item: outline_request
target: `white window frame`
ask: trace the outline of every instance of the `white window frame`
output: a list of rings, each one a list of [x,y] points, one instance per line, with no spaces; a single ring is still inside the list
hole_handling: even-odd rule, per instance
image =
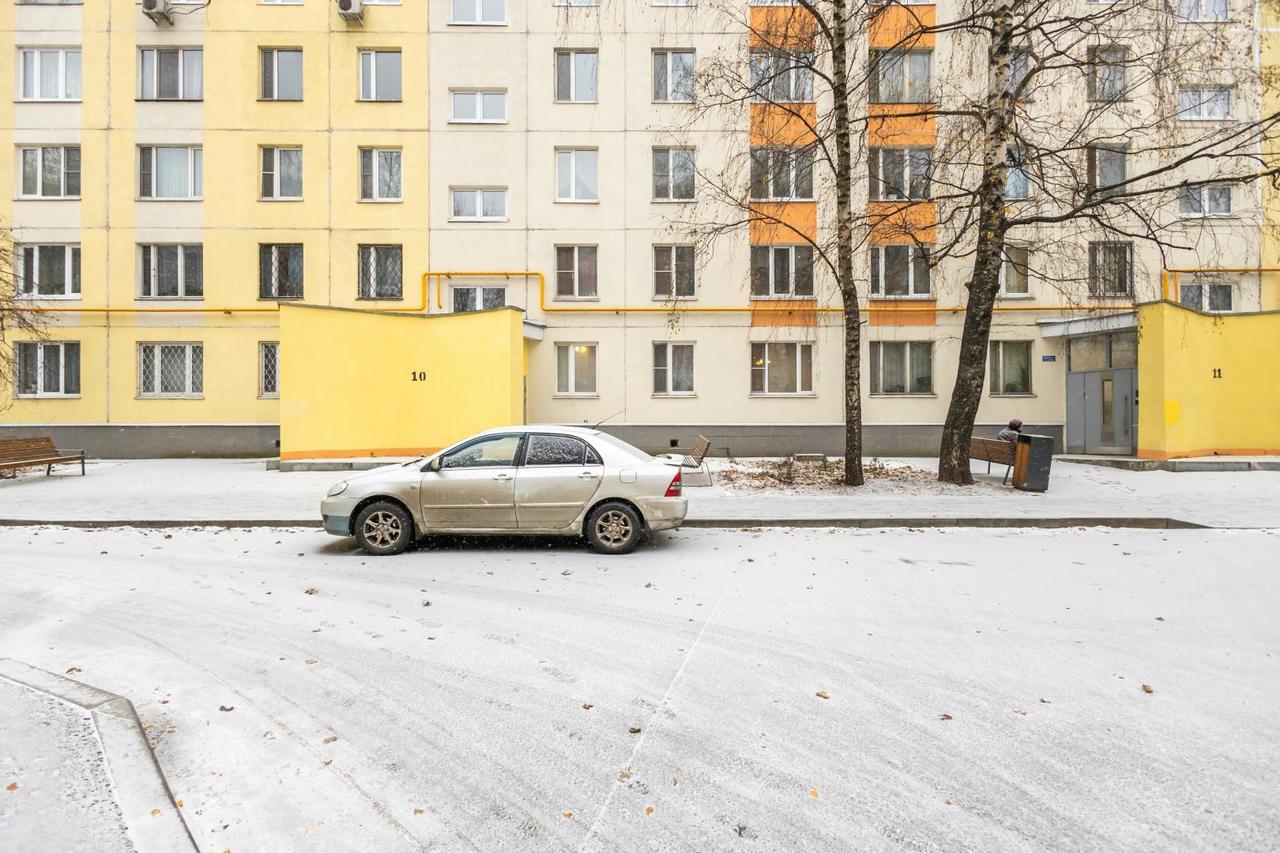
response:
[[[813,381],[816,364],[814,357],[814,343],[806,341],[795,342],[779,341],[752,341],[749,346],[750,354],[749,362],[751,371],[750,396],[757,397],[783,397],[814,396]],[[796,391],[768,391],[771,362],[769,356],[770,348],[779,346],[796,347],[794,380]],[[761,391],[754,390],[754,380],[757,375],[761,377]],[[806,360],[809,366],[808,387],[804,385]]]
[[[449,4],[450,25],[459,26],[506,26],[508,22],[508,15],[507,0],[500,0],[502,7],[502,20],[482,20],[484,0],[448,0]],[[459,2],[469,2],[476,13],[472,19],[458,19],[455,14]]]
[[[600,5],[599,0],[553,0],[552,5],[563,7],[597,7]]]
[[[555,396],[597,397],[599,384],[599,347],[596,341],[563,341],[556,343],[556,387]],[[577,389],[576,374],[577,358],[582,350],[591,350],[595,369],[590,389]],[[567,351],[562,366],[561,351]],[[561,374],[562,367],[566,370],[566,374]]]
[[[484,308],[485,291],[497,291],[502,293],[502,306],[507,306],[506,295],[507,286],[503,285],[454,285],[450,287],[451,305],[450,310],[454,313],[465,313],[473,311],[492,310]],[[459,292],[473,292],[475,308],[467,309],[459,309],[457,302]]]
[[[1203,313],[1223,314],[1235,312],[1236,296],[1236,288],[1231,282],[1221,279],[1210,279],[1194,278],[1186,282],[1179,281],[1179,291],[1176,295],[1178,304],[1185,306],[1186,304],[1182,297],[1182,289],[1189,287],[1199,287],[1201,291],[1200,305],[1196,307]],[[1230,305],[1226,308],[1212,308],[1212,288],[1226,288],[1230,297]]]
[[[1089,102],[1108,103],[1119,103],[1131,100],[1133,93],[1130,89],[1129,60],[1129,50],[1124,44],[1097,44],[1088,49],[1086,67],[1086,95]],[[1097,58],[1108,53],[1121,53],[1118,63],[1109,60],[1100,63]],[[1116,86],[1118,90],[1114,97],[1105,90]]]
[[[652,347],[653,369],[652,367],[653,383],[652,397],[689,397],[696,396],[696,350],[694,341],[654,341]],[[687,348],[690,355],[690,365],[689,388],[679,390],[673,389],[675,348]],[[657,354],[661,351],[664,355],[665,364],[659,366]],[[660,374],[663,388],[658,387]]]
[[[989,372],[989,397],[1035,397],[1034,369],[1035,349],[1034,340],[1004,340],[992,339],[988,348]],[[1023,391],[1004,391],[1004,372],[1003,349],[1011,345],[1026,349],[1027,357],[1027,388]]]
[[[268,145],[259,147],[259,163],[260,173],[259,188],[261,201],[302,201],[304,187],[303,158],[303,146],[276,146]],[[280,166],[282,152],[296,152],[298,161],[298,195],[283,195],[281,187],[282,170]],[[262,192],[268,174],[266,160],[269,154],[271,161],[271,193],[267,194]]]
[[[558,104],[594,104],[599,103],[600,92],[599,83],[600,58],[598,49],[578,48],[559,48],[555,50],[553,61],[553,101]],[[587,54],[595,56],[595,63],[594,98],[578,98],[579,83],[577,62],[575,57],[579,54]],[[569,95],[567,99],[560,98],[560,55],[569,55],[568,69],[569,77],[568,83]]]
[[[692,103],[694,99],[694,83],[696,75],[696,51],[692,48],[665,48],[656,48],[652,51],[651,72],[651,88],[653,103],[666,104]],[[675,97],[676,95],[685,94],[685,90],[676,90],[674,72],[674,55],[687,55],[690,59],[690,76],[688,82],[687,97]],[[659,98],[657,75],[660,61],[664,70],[665,89]]]
[[[203,183],[202,169],[203,161],[203,148],[198,145],[139,145],[137,157],[139,175],[137,199],[141,201],[202,201]],[[156,152],[163,149],[183,150],[187,152],[187,181],[189,194],[184,196],[155,196],[157,172],[156,163]],[[151,151],[151,183],[146,195],[142,194],[141,169],[142,151]]]
[[[81,102],[83,93],[83,62],[82,49],[78,47],[41,46],[21,46],[18,51],[18,100],[24,102]],[[55,54],[57,67],[57,93],[49,98],[39,94],[43,68],[46,61],[46,54]],[[68,94],[72,89],[68,72],[68,56],[73,54],[77,57],[76,68],[75,95]],[[31,56],[30,78],[28,74],[27,56]],[[29,87],[32,94],[26,94]]]
[[[553,247],[554,254],[555,300],[599,301],[599,247],[595,244],[558,244]],[[583,265],[582,258],[584,250],[589,250],[595,258],[595,280],[591,282],[592,292],[584,292],[584,284],[582,270]],[[572,273],[573,294],[560,294],[560,272]],[[573,265],[571,269],[562,269],[560,265],[561,250],[572,250]]]
[[[77,243],[64,244],[52,243],[26,243],[14,245],[14,262],[18,298],[38,301],[49,300],[78,300],[82,298],[82,282],[76,279],[80,276],[81,252],[81,245]],[[40,280],[40,256],[46,252],[57,253],[60,249],[63,254],[63,261],[65,273],[61,292],[52,294],[39,294]],[[32,250],[34,270],[27,271],[26,255],[28,250]],[[32,286],[29,291],[24,288],[28,283]]]
[[[1230,0],[1180,0],[1176,14],[1177,19],[1184,23],[1225,23],[1230,21],[1231,17]],[[1214,11],[1215,7],[1221,9],[1222,17],[1205,17],[1206,10]],[[1189,5],[1195,5],[1195,17],[1184,16],[1184,12]]]
[[[1232,184],[1224,183],[1183,187],[1179,194],[1179,215],[1184,218],[1193,219],[1223,218],[1234,216],[1234,189]],[[1225,192],[1226,204],[1225,210],[1210,210],[1208,204],[1211,194],[1220,194]],[[1186,202],[1190,199],[1195,199],[1195,208],[1188,209]]]
[[[280,395],[280,343],[276,341],[260,341],[258,348],[258,398],[263,399],[278,399]],[[274,368],[272,375],[268,377],[268,351],[274,352],[270,362]],[[272,380],[269,384],[274,385],[273,389],[268,387],[268,379]]]
[[[656,146],[652,147],[651,162],[653,173],[651,177],[652,200],[657,203],[686,203],[695,199],[697,187],[696,172],[696,149],[692,146]],[[678,157],[686,158],[690,169],[690,181],[689,194],[676,196],[677,184],[675,166]],[[665,186],[658,186],[658,169],[659,159],[665,153],[667,164]]]
[[[697,0],[651,0],[651,5],[655,7],[695,7]]]
[[[55,399],[80,398],[83,384],[82,364],[83,344],[79,341],[17,341],[15,345],[14,354],[15,358],[14,397],[22,399]],[[22,357],[21,348],[34,347],[36,354],[35,377],[37,389],[33,392],[22,392],[22,376],[16,374],[21,371]],[[59,391],[48,391],[45,386],[45,371],[46,349],[57,348],[59,352]],[[67,349],[69,345],[75,347],[79,389],[73,392],[67,392]]]
[[[932,85],[933,49],[898,49],[896,50],[873,50],[869,53],[876,55],[869,58],[869,75],[874,68],[875,76],[868,82],[875,87],[875,94],[881,96],[869,101],[876,104],[923,104],[932,103],[933,99]],[[884,100],[882,91],[883,67],[876,62],[892,61],[892,57],[900,57],[898,64],[902,78],[901,83],[904,98],[894,101]],[[928,57],[928,68],[922,90],[916,91],[922,84],[914,79],[913,65],[910,60],[913,55]],[[869,86],[869,100],[871,95]]]
[[[141,399],[203,399],[203,343],[186,341],[138,341],[137,346],[137,396]],[[184,348],[184,363],[185,375],[184,390],[180,392],[160,392],[161,371],[160,358],[161,347],[180,347]],[[152,360],[152,374],[156,390],[149,391],[144,388],[144,366],[147,359]],[[196,376],[194,350],[200,350],[199,390],[194,389]]]
[[[816,286],[814,281],[815,263],[815,250],[808,244],[757,244],[750,247],[749,270],[749,298],[753,301],[775,299],[814,299]],[[761,251],[768,251],[768,270],[767,293],[757,293],[754,279],[756,267],[754,256]],[[799,257],[807,249],[809,256],[809,293],[798,293],[796,289],[797,279],[797,271],[803,267]],[[784,290],[780,290],[777,273],[777,257],[780,253],[787,255],[788,275]]]
[[[143,46],[138,48],[138,100],[150,102],[197,102],[203,100],[203,48],[192,46]],[[159,58],[161,53],[178,53],[177,72],[179,96],[171,98],[159,96],[161,79],[160,75]],[[187,53],[200,53],[200,92],[193,96],[188,94],[187,65]],[[152,75],[150,92],[146,91],[146,79],[145,70],[147,59],[147,54],[151,54]]]
[[[687,301],[696,300],[698,295],[698,284],[696,248],[693,244],[653,244],[652,249],[653,265],[653,298],[658,301]],[[691,292],[687,294],[678,294],[680,281],[678,272],[680,267],[677,257],[684,250],[691,256],[689,265]],[[658,287],[658,275],[661,273],[669,275],[671,284],[670,293],[664,294],[660,293]],[[659,266],[658,256],[659,250],[668,250],[670,261],[669,267],[663,268]]]
[[[930,200],[932,193],[933,149],[925,147],[911,147],[880,146],[868,148],[869,184],[868,197],[870,201],[909,202]],[[890,152],[899,152],[902,157],[902,173],[894,178],[902,180],[899,188],[904,192],[900,197],[890,197],[885,191],[885,159]],[[925,174],[913,173],[913,166],[917,167],[923,162],[925,166]],[[920,180],[924,185],[924,191],[921,195],[914,192]],[[873,161],[875,168],[870,168]]]
[[[812,63],[812,57],[806,54],[793,54],[777,49],[756,49],[751,51],[748,60],[748,81],[752,102],[780,104],[813,103],[815,99],[812,67],[806,63]],[[785,75],[786,92],[784,97],[779,98],[773,88],[781,78]]]
[[[599,149],[594,147],[556,147],[555,154],[556,202],[574,204],[594,204],[599,203]],[[579,198],[576,194],[578,187],[577,180],[579,156],[589,152],[595,156],[595,196]],[[561,155],[568,155],[568,162],[570,170],[568,177],[568,182],[571,189],[571,196],[561,196],[560,189],[562,183],[561,176],[561,170],[562,162]]]
[[[1235,109],[1235,88],[1227,85],[1211,85],[1183,86],[1178,88],[1178,110],[1177,117],[1179,121],[1196,122],[1228,121],[1232,119]],[[1226,111],[1221,115],[1207,114],[1206,107],[1213,102],[1212,94],[1226,93]],[[1182,106],[1185,95],[1189,95],[1197,92],[1194,112]]]
[[[508,188],[496,186],[461,186],[459,187],[450,187],[450,213],[448,220],[454,222],[509,222]],[[503,214],[499,216],[484,216],[484,193],[501,193],[503,201]],[[455,198],[461,194],[473,194],[476,213],[474,216],[463,216],[455,214],[456,207]]]
[[[361,202],[374,203],[403,203],[403,186],[404,182],[403,167],[403,148],[366,146],[359,148],[359,197]],[[380,196],[383,154],[395,154],[399,162],[399,181],[395,195]],[[371,195],[365,195],[364,181],[366,156],[370,157]]]
[[[198,243],[177,244],[173,243],[140,243],[138,247],[138,283],[137,298],[141,300],[203,300],[203,245]],[[178,295],[162,295],[158,293],[159,271],[158,264],[159,248],[171,246],[177,249]],[[201,249],[201,292],[197,294],[187,294],[186,271],[186,255],[190,248]],[[150,257],[150,282],[144,274],[147,264],[144,260],[149,253]]]
[[[295,98],[283,98],[279,96],[281,78],[279,58],[281,53],[297,53],[300,58],[304,56],[304,49],[299,47],[259,47],[259,100],[263,101],[293,103],[301,102],[305,95],[305,59],[300,59],[299,72],[299,96]],[[267,54],[270,54],[272,69],[271,78],[272,90],[270,96],[265,93],[266,80],[262,79],[263,65]]]
[[[898,397],[935,397],[934,367],[936,360],[934,356],[935,341],[929,340],[911,340],[907,341],[885,340],[883,341],[871,341],[869,345],[869,392],[871,396]],[[904,390],[900,392],[884,390],[884,345],[902,346],[904,354]],[[914,354],[918,345],[927,345],[929,354],[929,391],[918,391],[912,388]]]
[[[19,173],[19,199],[41,199],[45,200],[60,199],[74,200],[81,197],[82,172],[81,149],[79,145],[19,145],[17,161]],[[43,195],[44,179],[44,151],[57,148],[60,152],[60,170],[59,193],[55,195]],[[32,152],[35,159],[35,193],[26,193],[25,166],[28,152]],[[75,151],[79,167],[73,172],[76,176],[77,191],[73,194],[68,192],[68,177],[70,173],[67,167],[68,155],[69,151]]]
[[[394,103],[403,101],[404,85],[404,70],[403,53],[400,49],[384,48],[361,48],[358,53],[358,84],[357,101],[371,103],[377,102]],[[400,98],[384,98],[378,96],[377,57],[379,53],[393,53],[400,56]],[[370,94],[369,98],[363,95],[366,88]],[[364,57],[369,56],[367,64]],[[367,88],[366,86],[366,75],[368,84]]]
[[[898,300],[931,300],[936,298],[932,288],[932,269],[928,266],[929,248],[912,244],[879,244],[872,246],[870,255],[871,273],[868,291],[875,299]],[[901,249],[907,250],[907,293],[887,294],[886,268],[887,264],[887,249]],[[917,257],[923,255],[926,265],[923,271],[917,267]],[[922,271],[926,280],[923,284],[919,281]]]
[[[450,124],[509,124],[508,101],[508,93],[507,89],[489,88],[461,88],[450,90]],[[484,115],[485,95],[501,95],[502,114],[500,118],[489,118]],[[473,100],[475,118],[458,117],[456,109],[458,98],[465,98]]]
[[[815,197],[813,188],[816,166],[813,148],[802,147],[752,146],[750,154],[751,166],[750,195],[753,201],[813,201]],[[788,189],[787,194],[779,194],[775,181],[776,174],[775,159],[784,155],[787,159],[787,173]],[[767,193],[763,195],[757,195],[756,167],[763,155]],[[800,195],[799,178],[804,173],[800,161],[807,156],[809,163],[808,194]]]
[[[1034,297],[1031,291],[1030,248],[1024,245],[1012,244],[1006,244],[1002,256],[999,274],[999,299],[1029,299]],[[1018,262],[1009,256],[1009,250],[1025,252],[1026,261],[1023,265],[1023,274],[1026,284],[1026,291],[1016,293],[1008,291],[1007,286],[1009,265],[1017,266]]]
[[[358,244],[357,296],[358,300],[371,301],[402,300],[404,292],[404,277],[403,244]],[[382,295],[382,283],[377,280],[376,274],[378,269],[377,256],[380,249],[394,249],[398,251],[401,258],[400,279],[396,293],[388,295]],[[361,283],[359,279],[359,265],[366,263],[366,253],[368,266],[368,280],[371,285],[368,294],[361,293]]]

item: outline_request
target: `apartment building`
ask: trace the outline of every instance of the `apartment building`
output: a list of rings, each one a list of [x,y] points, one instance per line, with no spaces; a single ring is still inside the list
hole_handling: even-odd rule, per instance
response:
[[[770,134],[772,95],[711,111],[698,101],[701,69],[740,55],[744,76],[774,60],[750,32],[793,10],[788,3],[661,0],[364,0],[360,21],[342,18],[334,0],[171,0],[157,21],[133,1],[3,3],[0,26],[14,51],[12,101],[1,106],[15,189],[0,215],[11,231],[19,277],[49,321],[45,339],[19,347],[19,393],[0,418],[6,429],[51,431],[101,454],[274,453],[281,406],[294,394],[352,395],[352,418],[364,410],[356,389],[326,387],[324,375],[281,388],[278,366],[290,350],[278,331],[280,301],[352,309],[454,314],[514,305],[525,313],[524,415],[529,421],[607,423],[614,432],[653,450],[687,442],[699,432],[736,455],[840,448],[843,434],[843,335],[840,298],[809,245],[831,229],[833,212],[799,137],[783,152]],[[990,429],[1014,416],[1074,449],[1126,453],[1136,449],[1136,303],[1170,297],[1205,311],[1258,311],[1264,304],[1262,189],[1237,187],[1187,200],[1182,254],[1166,258],[1146,243],[1065,230],[1021,236],[1008,255],[979,422]],[[870,209],[915,201],[919,233],[871,234],[858,260],[865,299],[863,406],[868,453],[934,453],[955,373],[964,301],[964,259],[929,266],[919,255],[931,224],[920,163],[931,163],[935,129],[901,115],[939,90],[941,70],[963,68],[966,46],[943,36],[922,40],[886,69],[871,95],[864,160],[872,177],[858,203]],[[775,222],[751,221],[708,238],[699,222],[724,213],[724,202],[706,201],[706,182],[742,160],[752,202],[770,205]],[[1247,117],[1261,109],[1259,90],[1204,70],[1188,99],[1187,122]],[[1257,49],[1253,7],[1202,0],[1187,17],[1216,20],[1244,48]],[[935,16],[934,5],[893,6],[857,45],[869,57],[896,45],[894,15]],[[782,101],[815,115],[827,108],[822,89],[800,72],[786,76]],[[331,342],[370,365],[401,363],[388,341],[360,335]],[[1048,243],[1075,273],[1062,275],[1027,254]],[[1126,168],[1099,153],[1099,175]],[[1007,194],[1014,204],[1027,189],[1014,175]],[[465,353],[449,353],[449,370],[465,372]]]

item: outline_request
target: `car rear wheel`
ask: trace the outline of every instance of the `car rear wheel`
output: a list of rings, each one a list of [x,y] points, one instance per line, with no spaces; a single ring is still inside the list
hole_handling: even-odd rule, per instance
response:
[[[396,555],[407,550],[414,541],[414,529],[412,517],[401,505],[388,501],[378,501],[364,507],[357,516],[354,527],[355,538],[362,549],[374,556]]]
[[[620,502],[609,502],[595,508],[588,516],[584,531],[591,547],[598,552],[609,554],[626,554],[633,550],[639,543],[643,536],[643,522],[639,515],[632,507]]]

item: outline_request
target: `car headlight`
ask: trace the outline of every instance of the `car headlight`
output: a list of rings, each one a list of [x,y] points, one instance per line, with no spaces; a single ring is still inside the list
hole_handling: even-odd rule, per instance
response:
[[[336,484],[330,488],[327,494],[330,497],[339,495],[347,489],[348,484],[345,480]]]

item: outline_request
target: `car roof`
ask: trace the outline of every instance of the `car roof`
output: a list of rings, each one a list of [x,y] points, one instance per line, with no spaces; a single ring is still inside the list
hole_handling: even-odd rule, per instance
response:
[[[536,432],[545,433],[552,433],[581,436],[599,435],[599,431],[590,427],[549,424],[524,424],[493,428],[479,434]]]

